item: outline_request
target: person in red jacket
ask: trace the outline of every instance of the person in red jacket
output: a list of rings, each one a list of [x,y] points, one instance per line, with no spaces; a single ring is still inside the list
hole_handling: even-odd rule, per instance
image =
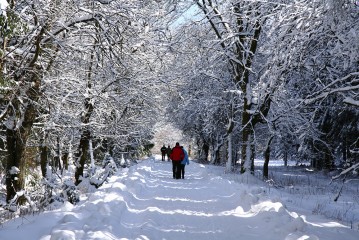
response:
[[[178,142],[177,142],[170,155],[170,160],[171,158],[172,162],[173,178],[178,179],[182,178],[181,177],[181,162],[184,158],[184,153]]]

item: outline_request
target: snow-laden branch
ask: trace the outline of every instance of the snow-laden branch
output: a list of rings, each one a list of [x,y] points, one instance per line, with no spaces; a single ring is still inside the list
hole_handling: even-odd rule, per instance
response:
[[[353,171],[359,168],[359,162],[350,167],[344,170],[340,173],[337,175],[333,177],[332,176],[332,180],[333,180],[337,179],[351,171]]]
[[[358,86],[354,86],[348,87],[337,88],[327,92],[324,92],[315,97],[310,99],[306,99],[304,102],[306,103],[304,104],[310,104],[318,100],[325,98],[329,95],[338,92],[343,92],[348,91],[355,90],[359,89],[359,84]]]
[[[330,88],[334,85],[338,83],[347,81],[350,77],[359,76],[359,72],[353,72],[355,73],[351,73],[344,77],[336,80],[329,84],[319,91],[318,91],[305,100],[304,101],[305,104],[309,104],[314,103],[314,102],[325,98],[331,94],[339,92],[346,92],[359,89],[359,79],[355,79],[350,82],[350,86],[343,86],[335,88]],[[347,97],[345,103],[356,105],[359,104],[354,100],[349,97]]]
[[[324,90],[331,87],[332,86],[337,83],[343,81],[345,81],[351,77],[355,76],[359,76],[359,72],[354,72],[352,73],[351,73],[340,79],[338,79],[335,81],[331,83],[325,87],[324,87],[323,91]]]
[[[42,42],[45,43],[51,40],[53,35],[54,36],[55,36],[68,29],[76,24],[81,23],[90,22],[95,20],[97,16],[96,14],[91,14],[89,15],[77,18],[63,24],[63,26],[49,33],[50,37],[44,39]]]
[[[97,0],[97,2],[100,2],[102,4],[109,4],[115,0]]]
[[[343,101],[344,103],[352,105],[359,107],[359,101],[357,101],[353,99],[350,97],[346,97]]]

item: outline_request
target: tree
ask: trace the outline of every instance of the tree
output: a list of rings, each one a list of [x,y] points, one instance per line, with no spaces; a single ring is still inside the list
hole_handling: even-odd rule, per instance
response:
[[[156,120],[150,120],[155,112],[151,110],[155,104],[151,95],[154,76],[149,74],[154,66],[150,64],[153,45],[143,45],[150,42],[148,34],[155,35],[155,30],[149,33],[147,29],[152,22],[146,23],[146,18],[152,20],[155,14],[156,2],[96,1],[69,4],[59,1],[45,1],[31,1],[13,2],[6,14],[13,13],[21,24],[16,24],[22,28],[4,39],[1,62],[3,77],[6,81],[6,101],[2,103],[1,119],[6,132],[7,139],[6,143],[8,155],[7,166],[8,175],[7,180],[8,202],[14,197],[16,192],[24,189],[25,166],[27,159],[25,151],[30,138],[35,137],[42,139],[42,166],[44,176],[47,163],[46,145],[52,142],[56,143],[59,137],[79,145],[76,157],[78,161],[76,177],[79,184],[91,140],[103,141],[111,135],[115,139],[123,139],[118,144],[127,144],[133,149],[140,149],[144,144],[148,144],[151,134],[150,125]],[[112,126],[114,131],[106,135],[96,134],[110,125],[115,118],[120,125]],[[145,7],[137,16],[132,9],[139,9]],[[58,146],[50,146],[50,149],[57,149],[57,155],[61,154]],[[21,171],[10,171],[16,166]],[[7,18],[4,24],[8,23],[13,18]],[[105,117],[106,125],[99,118]],[[147,11],[153,11],[151,15],[146,15]],[[146,78],[138,73],[148,74]],[[149,95],[142,98],[144,93]],[[139,82],[144,85],[138,87]],[[105,104],[106,100],[110,107]]]
[[[280,60],[284,67],[281,76],[289,80],[287,86],[287,91],[293,95],[291,107],[297,107],[297,116],[305,116],[306,121],[302,122],[301,133],[302,145],[301,150],[310,149],[312,162],[316,168],[330,170],[334,164],[335,152],[335,146],[344,145],[338,136],[343,129],[352,124],[353,119],[347,119],[348,123],[342,125],[336,124],[336,116],[340,116],[348,112],[352,112],[352,116],[356,115],[353,108],[344,104],[348,101],[355,106],[356,91],[358,82],[357,75],[358,64],[355,59],[358,54],[357,47],[357,35],[352,33],[358,31],[355,23],[358,16],[352,13],[353,4],[348,1],[332,1],[325,3],[318,1],[310,3],[296,3],[295,8],[300,9],[292,20],[288,18],[291,23],[278,22],[278,26],[282,24],[280,38],[275,44],[289,53]],[[352,134],[358,131],[351,127]],[[352,140],[350,145],[356,142]],[[311,12],[317,14],[307,14]]]
[[[239,105],[241,105],[241,120],[242,172],[250,168],[253,172],[254,150],[254,129],[255,125],[263,120],[263,116],[267,115],[270,105],[270,92],[264,96],[260,101],[255,100],[255,87],[256,83],[255,78],[251,77],[254,67],[254,61],[260,38],[263,25],[267,17],[268,9],[274,9],[270,4],[264,4],[260,2],[255,2],[231,3],[231,1],[223,1],[221,5],[216,1],[193,1],[202,11],[217,39],[215,46],[220,54],[226,57],[229,69],[234,86],[233,92],[240,92],[241,102],[233,104],[234,110],[232,113],[236,113]],[[227,132],[228,140],[228,146],[231,146],[231,137],[234,127],[233,114],[229,115]],[[233,161],[230,154],[228,160],[227,170],[229,170]],[[227,150],[231,153],[232,149]]]
[[[302,152],[314,158],[313,150],[317,151],[317,156],[324,161],[325,168],[331,168],[334,158],[333,137],[336,133],[332,129],[339,124],[334,122],[335,114],[357,116],[354,109],[343,110],[340,102],[356,106],[357,74],[357,38],[355,22],[358,16],[351,12],[353,4],[345,0],[325,2],[319,1],[282,1],[278,3],[217,1],[193,1],[202,12],[202,18],[193,17],[192,22],[199,30],[194,27],[188,30],[178,31],[182,39],[197,39],[182,47],[180,51],[193,58],[182,62],[185,55],[181,53],[176,61],[184,72],[185,84],[181,86],[181,95],[173,100],[185,103],[197,93],[189,90],[195,85],[192,81],[198,81],[198,86],[213,78],[227,84],[228,75],[233,85],[226,85],[228,92],[237,93],[234,103],[226,98],[216,99],[233,112],[227,115],[228,132],[217,131],[221,137],[217,137],[214,129],[208,130],[208,124],[202,124],[209,119],[216,121],[220,119],[213,110],[209,99],[223,90],[217,86],[215,90],[202,87],[207,94],[206,99],[196,98],[197,104],[201,106],[198,110],[192,105],[186,105],[185,111],[179,104],[172,108],[183,111],[176,114],[182,118],[191,116],[183,127],[192,129],[195,113],[202,116],[195,132],[208,132],[213,135],[207,139],[217,139],[217,146],[223,145],[223,136],[229,136],[233,133],[235,137],[227,137],[227,146],[233,146],[232,142],[239,142],[241,147],[242,171],[250,168],[253,172],[254,148],[254,140],[258,144],[266,142],[266,157],[270,155],[270,144],[281,143],[276,149],[284,159],[288,159],[288,154],[298,157]],[[234,163],[229,154],[227,169]],[[256,128],[269,132],[267,134],[258,134]],[[208,77],[201,77],[202,69],[208,73]],[[260,135],[268,137],[267,141],[257,139]],[[207,29],[203,23],[201,19],[207,19]],[[346,125],[350,126],[355,125],[350,119]],[[354,148],[340,152],[355,152]],[[194,51],[194,55],[188,52],[191,47]],[[355,139],[348,145],[355,146]],[[355,134],[356,130],[352,127],[350,132]],[[184,67],[184,62],[193,65]],[[218,148],[210,146],[216,153]],[[333,103],[338,110],[333,111]],[[348,143],[338,144],[347,147]],[[268,127],[261,127],[264,122]],[[213,140],[206,140],[212,145]],[[228,153],[236,152],[228,149]],[[207,35],[200,34],[203,30]],[[307,150],[311,148],[311,155]]]

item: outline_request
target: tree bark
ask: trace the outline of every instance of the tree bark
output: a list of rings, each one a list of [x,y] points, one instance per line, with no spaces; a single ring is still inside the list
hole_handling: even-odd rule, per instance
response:
[[[80,142],[77,152],[75,155],[76,163],[75,180],[75,184],[78,185],[81,181],[80,176],[83,176],[84,166],[86,162],[86,160],[89,155],[89,142],[91,139],[91,133],[88,125],[90,121],[90,118],[94,109],[94,107],[92,103],[91,102],[91,98],[86,98],[85,101],[85,107],[86,111],[82,119],[82,122],[85,127],[81,135]],[[88,87],[91,88],[91,84],[89,82]]]
[[[43,139],[41,139],[40,154],[40,163],[42,175],[45,179],[47,177],[47,173],[48,159],[48,147],[46,143],[47,135],[46,133]]]
[[[209,146],[205,141],[202,146],[202,155],[203,161],[207,162],[208,160],[209,150]]]
[[[228,150],[227,154],[228,154],[226,166],[226,171],[229,172],[232,170],[232,158],[233,160],[232,153],[232,133],[229,133],[227,136],[228,146]]]
[[[32,129],[33,124],[35,121],[37,114],[36,108],[33,103],[28,103],[24,113],[22,125],[17,128],[15,123],[12,128],[8,128],[6,132],[7,138],[7,149],[8,157],[6,169],[8,175],[6,183],[7,191],[7,202],[14,197],[16,192],[21,190],[25,188],[26,164],[26,145]],[[39,91],[40,82],[37,78],[32,87],[28,90],[27,95],[33,102],[37,102],[40,94]],[[10,174],[11,167],[16,167],[21,171],[17,174]],[[20,203],[24,203],[21,200]]]
[[[90,91],[92,88],[91,77],[92,73],[92,69],[94,58],[94,50],[90,58],[90,64],[87,79],[87,84],[88,96],[85,100],[85,110],[83,115],[81,121],[84,127],[84,128],[81,135],[80,142],[77,152],[75,155],[76,166],[75,177],[75,184],[77,185],[82,182],[81,181],[80,176],[83,176],[84,166],[86,162],[86,160],[89,155],[89,142],[91,139],[91,132],[90,132],[88,124],[89,124],[92,113],[93,113],[94,107],[91,100],[92,100],[91,96]],[[96,39],[95,42],[96,44]]]
[[[246,155],[250,153],[247,151],[247,147],[250,146],[251,142],[248,141],[252,138],[249,136],[253,135],[253,130],[251,124],[251,115],[246,111],[250,109],[249,108],[248,104],[246,103],[247,101],[245,97],[244,101],[245,101],[243,108],[242,117],[242,138],[241,143],[242,141],[241,147],[242,145],[241,154],[242,158],[241,165],[241,171],[243,174],[246,170],[245,167],[245,163],[247,159],[249,159],[251,158]]]
[[[274,137],[275,136],[271,136],[267,143],[266,148],[264,152],[264,158],[263,173],[263,177],[264,179],[268,179],[269,175],[269,169],[270,153],[271,149],[270,146],[272,141]]]
[[[6,138],[7,144],[7,151],[6,174],[6,187],[7,193],[6,198],[6,202],[9,203],[11,199],[15,196],[16,192],[15,185],[16,178],[18,178],[18,174],[14,174],[12,171],[12,167],[14,166],[18,168],[20,166],[17,162],[16,141],[15,134],[13,130],[7,129],[6,133],[7,139]]]
[[[57,137],[57,141],[56,156],[54,158],[54,162],[55,170],[61,170],[62,172],[63,167],[61,161],[61,151],[60,146],[61,148],[60,139],[58,135]]]
[[[287,147],[285,147],[284,152],[283,161],[284,159],[284,166],[287,167],[288,165],[288,152]]]
[[[84,166],[86,162],[86,160],[88,156],[89,143],[90,137],[90,131],[88,130],[84,130],[81,136],[79,147],[77,153],[76,152],[75,157],[77,160],[76,164],[75,179],[75,184],[78,185],[82,181],[79,176],[83,176]]]

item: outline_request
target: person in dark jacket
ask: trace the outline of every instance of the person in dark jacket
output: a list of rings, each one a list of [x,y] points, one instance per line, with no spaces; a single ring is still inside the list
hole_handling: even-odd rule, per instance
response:
[[[187,151],[182,147],[184,146],[181,146],[182,149],[184,154],[184,158],[181,162],[181,166],[180,170],[181,174],[181,178],[184,179],[185,169],[185,165],[188,165],[189,164],[189,160]]]
[[[162,161],[165,161],[165,157],[167,152],[167,148],[165,147],[165,143],[161,149],[160,148],[162,156]]]
[[[170,155],[172,150],[170,146],[171,145],[168,145],[167,150],[167,160],[170,161]]]
[[[181,177],[181,162],[184,158],[184,153],[178,142],[177,142],[170,155],[172,162],[173,178],[178,179],[182,178]]]

